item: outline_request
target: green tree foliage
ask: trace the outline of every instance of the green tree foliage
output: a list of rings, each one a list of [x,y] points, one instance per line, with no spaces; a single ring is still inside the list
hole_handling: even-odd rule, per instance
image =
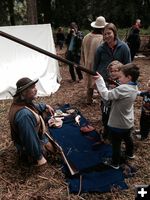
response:
[[[51,10],[52,8],[52,1],[48,0],[37,0],[37,4],[38,16],[38,23],[50,23],[52,15],[51,16],[52,12]]]
[[[35,0],[26,0],[27,6],[27,23],[30,24],[37,24],[38,23],[37,14],[37,1]]]
[[[66,26],[70,24],[70,22],[74,21],[81,24],[82,25],[84,21],[87,14],[86,15],[87,10],[85,5],[86,5],[87,0],[67,0],[55,0],[53,4],[51,4],[51,18],[50,22],[54,25],[54,27],[62,26]]]
[[[74,21],[78,23],[82,28],[86,29],[90,29],[90,25],[91,21],[95,20],[100,15],[104,16],[108,22],[112,22],[116,24],[119,28],[127,28],[131,26],[135,20],[135,19],[140,18],[142,21],[143,27],[148,27],[150,20],[150,0],[117,0],[74,0],[6,0],[4,1],[0,1],[0,25],[9,25],[20,24],[22,19],[22,24],[25,24],[31,13],[32,9],[32,4],[37,5],[37,14],[35,11],[32,17],[38,18],[38,23],[51,23],[54,28],[56,28],[59,26],[69,26],[70,22]],[[31,8],[27,6],[30,2]],[[31,19],[29,23],[34,23]]]
[[[15,20],[14,7],[14,1],[10,0],[8,0],[8,10],[10,18],[10,23],[11,25],[15,25]]]
[[[6,1],[0,1],[0,24],[1,26],[5,26],[9,24],[10,22],[10,17],[8,7],[8,2]]]

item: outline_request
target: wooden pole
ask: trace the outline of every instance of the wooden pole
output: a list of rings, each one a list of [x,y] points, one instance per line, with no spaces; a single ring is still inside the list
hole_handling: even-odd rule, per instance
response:
[[[69,171],[70,171],[71,175],[74,175],[79,173],[79,171],[72,162],[68,159],[67,158],[61,146],[53,139],[49,133],[45,132],[45,134],[50,140],[57,148],[60,152],[62,156],[62,157],[64,160],[64,161],[68,167]]]
[[[71,66],[76,67],[80,69],[80,70],[85,72],[91,75],[96,75],[96,73],[80,65],[70,61],[66,59],[56,55],[45,50],[40,48],[25,41],[13,36],[2,31],[0,31],[0,36],[4,37],[15,42],[27,47],[39,52],[55,59],[65,63],[69,65],[73,65]]]

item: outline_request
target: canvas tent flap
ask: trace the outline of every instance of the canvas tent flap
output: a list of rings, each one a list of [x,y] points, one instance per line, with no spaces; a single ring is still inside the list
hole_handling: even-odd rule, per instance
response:
[[[0,58],[0,99],[8,99],[12,98],[12,94],[14,94],[16,89],[16,85],[17,80],[23,77],[28,77],[32,79],[39,78],[39,82],[37,84],[38,96],[48,96],[52,93],[56,92],[61,84],[57,83],[60,82],[61,78],[60,74],[59,69],[58,61],[34,50],[17,43],[4,37],[0,36],[0,53],[1,51]],[[41,48],[54,54],[56,54],[52,31],[50,24],[44,24],[40,25],[30,25],[16,26],[0,27],[0,30],[4,32],[27,42]]]

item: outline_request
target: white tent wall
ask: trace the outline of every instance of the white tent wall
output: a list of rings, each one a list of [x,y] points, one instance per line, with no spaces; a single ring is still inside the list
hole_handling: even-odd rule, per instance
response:
[[[60,85],[58,82],[60,82],[61,78],[60,74],[59,69],[58,61],[43,54],[22,45],[15,42],[4,37],[0,36],[0,78],[0,100],[5,99],[11,99],[13,94],[15,93],[17,80],[23,77],[28,77],[32,79],[39,78],[37,85],[38,92],[38,96],[48,96],[57,91]],[[56,54],[56,53],[51,26],[50,24],[43,24],[41,25],[30,25],[16,26],[0,27],[0,31],[2,31],[8,34],[18,38],[34,45],[47,51],[51,53]]]

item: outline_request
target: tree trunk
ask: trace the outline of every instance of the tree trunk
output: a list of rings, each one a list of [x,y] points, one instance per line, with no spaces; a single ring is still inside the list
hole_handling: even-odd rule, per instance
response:
[[[8,0],[8,7],[10,18],[10,23],[11,25],[15,25],[14,12],[14,1],[12,0]]]
[[[27,4],[27,23],[30,24],[37,24],[38,23],[37,14],[37,0],[26,0]]]

